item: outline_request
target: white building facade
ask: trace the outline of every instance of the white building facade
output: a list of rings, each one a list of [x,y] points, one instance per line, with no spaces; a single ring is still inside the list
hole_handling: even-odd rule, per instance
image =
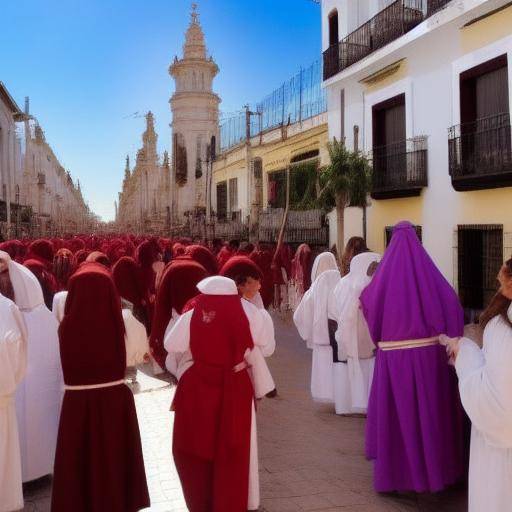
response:
[[[0,83],[0,222],[3,237],[16,237],[59,236],[68,233],[84,232],[90,230],[95,220],[82,196],[79,182],[75,185],[69,172],[64,169],[46,140],[42,129],[35,119],[29,115],[27,100],[24,113],[16,104],[4,86]]]
[[[371,249],[382,252],[389,241],[390,227],[404,219],[414,223],[425,247],[450,282],[454,284],[469,315],[482,308],[496,289],[495,276],[504,259],[512,258],[512,145],[510,125],[510,105],[512,101],[512,8],[509,2],[497,0],[322,0],[322,30],[324,57],[324,86],[328,92],[329,137],[345,138],[348,147],[356,146],[371,155],[373,168],[373,192],[367,215],[367,242]],[[363,233],[362,210],[349,208],[345,217],[346,238]]]

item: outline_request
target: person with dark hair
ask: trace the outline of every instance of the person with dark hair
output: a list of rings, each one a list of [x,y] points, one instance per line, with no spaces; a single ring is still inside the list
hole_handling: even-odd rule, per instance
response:
[[[251,259],[246,256],[234,256],[222,267],[219,274],[234,280],[241,296],[258,307],[260,309],[264,309],[264,305],[260,295],[261,283],[263,275],[259,267]]]
[[[480,327],[483,331],[483,349],[467,337],[457,338],[440,337],[440,341],[446,345],[448,354],[456,369],[459,380],[459,389],[462,403],[472,423],[469,475],[469,512],[480,512],[486,510],[496,512],[505,512],[509,510],[512,502],[512,344],[512,258],[502,266],[498,278],[501,287],[480,318]]]
[[[342,254],[340,263],[341,265],[341,272],[342,276],[348,274],[350,270],[350,263],[353,257],[359,254],[369,251],[365,241],[362,237],[355,236],[350,238],[347,243],[345,249]]]

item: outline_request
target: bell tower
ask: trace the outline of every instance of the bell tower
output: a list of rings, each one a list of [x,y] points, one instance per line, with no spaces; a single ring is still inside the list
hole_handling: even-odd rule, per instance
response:
[[[180,224],[185,223],[185,213],[206,209],[206,201],[207,149],[213,136],[218,140],[219,124],[219,110],[220,98],[213,90],[213,81],[219,70],[212,57],[207,55],[204,35],[199,20],[197,4],[193,3],[190,22],[185,37],[182,58],[175,57],[169,68],[169,73],[175,82],[175,91],[170,100],[172,115],[172,197],[172,211],[173,223]]]

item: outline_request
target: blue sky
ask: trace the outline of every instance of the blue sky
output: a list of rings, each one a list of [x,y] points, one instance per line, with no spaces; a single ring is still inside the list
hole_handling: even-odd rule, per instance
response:
[[[170,111],[168,102],[174,87],[167,69],[175,54],[181,55],[184,34],[189,23],[190,0],[2,0],[2,29],[0,33],[0,78],[22,108],[25,95],[30,97],[31,113],[37,117],[45,131],[46,137],[63,165],[81,182],[83,192],[92,209],[106,220],[113,218],[115,201],[122,182],[125,154],[133,158],[140,145],[145,119],[129,117],[131,113],[151,110],[155,113],[160,152],[170,148]],[[310,0],[198,0],[200,17],[209,51],[220,67],[220,72],[214,83],[214,89],[222,98],[221,111],[226,112],[238,111],[245,103],[255,103],[298,70],[320,57],[320,7]]]

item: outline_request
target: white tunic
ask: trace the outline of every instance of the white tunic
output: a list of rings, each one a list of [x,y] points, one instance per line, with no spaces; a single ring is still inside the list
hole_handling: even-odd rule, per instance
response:
[[[333,353],[330,343],[328,327],[328,299],[341,277],[338,270],[328,270],[320,274],[303,297],[293,316],[294,322],[302,339],[306,341],[308,347],[313,349],[311,379],[311,393],[314,400],[321,402],[333,402],[334,397],[333,382]]]
[[[22,509],[24,505],[23,498],[21,460],[18,428],[14,400],[14,395],[17,387],[24,376],[26,368],[27,346],[26,331],[22,315],[12,301],[0,295],[0,512],[7,512]]]
[[[21,449],[22,477],[24,482],[36,479],[53,472],[53,468],[63,390],[63,381],[57,330],[58,324],[50,311],[45,307],[41,286],[35,276],[25,267],[11,260],[8,254],[0,251],[0,258],[8,263],[8,270],[15,297],[15,302],[22,313],[27,330],[27,364],[26,377],[18,387],[15,398]]]
[[[512,328],[500,317],[496,317],[489,322],[484,332],[483,349],[479,349],[475,343],[467,339],[462,339],[459,353],[456,360],[456,368],[459,379],[459,387],[462,403],[472,423],[469,477],[469,512],[507,512],[511,510],[512,497]]]
[[[373,354],[374,346],[369,333],[368,327],[360,306],[360,296],[363,290],[371,281],[368,271],[371,265],[380,261],[381,257],[378,253],[367,252],[355,256],[350,263],[350,272],[339,281],[328,301],[328,317],[337,321],[338,327],[336,334],[336,339],[338,346],[338,355],[341,362],[334,364],[334,395],[336,414],[366,413],[370,388],[372,383],[375,360]]]
[[[242,300],[242,306],[249,320],[250,328],[255,348],[245,353],[245,359],[251,368],[249,372],[253,385],[256,398],[261,398],[276,388],[262,352],[269,353],[275,347],[274,332],[265,321],[263,316],[258,308],[246,300]],[[179,378],[194,364],[190,351],[190,327],[193,311],[192,310],[180,316],[170,331],[166,332],[164,343],[165,348],[169,355],[166,362],[179,360],[180,371],[175,374],[176,369],[174,361],[167,369]],[[259,478],[256,418],[254,403],[252,408],[250,453],[248,510],[258,510],[260,503]],[[204,294],[227,295],[237,295],[237,289],[235,283],[230,279],[219,276],[214,276],[201,281],[198,285],[198,289]]]

